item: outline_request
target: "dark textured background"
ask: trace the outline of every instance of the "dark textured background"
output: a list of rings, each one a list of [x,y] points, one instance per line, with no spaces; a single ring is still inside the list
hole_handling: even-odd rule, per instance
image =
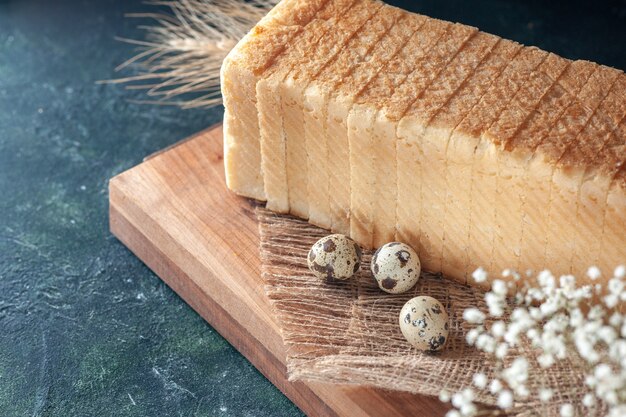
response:
[[[96,85],[94,81],[113,77],[113,68],[132,54],[132,47],[112,40],[114,35],[141,38],[135,22],[124,18],[123,13],[149,10],[138,1],[0,0],[0,416],[299,416],[299,411],[107,231],[107,179],[140,162],[143,157],[222,119],[222,109],[183,111],[173,108],[131,104],[128,99],[142,99],[141,94],[110,85]],[[533,44],[571,58],[586,58],[623,69],[626,65],[626,2],[488,1],[432,1],[395,3],[436,17],[463,22],[527,44]]]

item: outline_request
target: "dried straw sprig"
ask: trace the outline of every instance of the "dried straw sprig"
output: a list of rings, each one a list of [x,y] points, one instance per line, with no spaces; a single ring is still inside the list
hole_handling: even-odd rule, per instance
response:
[[[132,65],[139,68],[139,74],[101,82],[105,83],[126,84],[127,89],[145,89],[151,100],[139,101],[145,103],[175,105],[185,108],[211,107],[221,104],[220,83],[219,73],[223,59],[236,44],[275,4],[278,0],[178,0],[176,1],[148,1],[148,5],[167,8],[170,12],[135,13],[126,15],[133,18],[147,18],[155,20],[155,25],[143,25],[138,27],[146,31],[145,40],[122,38],[116,39],[138,46],[138,54],[116,67],[117,72]]]

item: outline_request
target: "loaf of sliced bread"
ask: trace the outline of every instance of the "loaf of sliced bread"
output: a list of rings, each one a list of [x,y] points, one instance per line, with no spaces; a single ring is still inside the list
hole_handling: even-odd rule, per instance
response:
[[[222,66],[222,90],[225,106],[224,131],[227,186],[236,193],[267,202],[267,207],[278,212],[291,213],[332,231],[347,234],[364,247],[373,248],[394,240],[408,243],[417,250],[424,268],[466,283],[479,265],[495,276],[508,267],[522,272],[549,269],[556,274],[577,274],[583,278],[588,267],[596,264],[607,276],[626,256],[626,75],[618,70],[586,61],[572,61],[533,47],[526,47],[470,27],[413,14],[374,0],[282,0],[230,53]]]

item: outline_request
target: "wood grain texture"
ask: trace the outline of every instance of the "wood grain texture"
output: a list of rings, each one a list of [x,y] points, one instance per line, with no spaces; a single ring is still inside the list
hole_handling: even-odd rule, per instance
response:
[[[224,179],[221,126],[217,126],[150,157],[142,163],[110,180],[110,225],[112,233],[118,238],[264,374],[272,382],[309,416],[382,416],[389,417],[410,415],[439,416],[445,413],[447,407],[434,398],[355,386],[341,386],[288,380],[286,372],[285,351],[278,327],[264,292],[260,269],[258,228],[254,212],[255,202],[238,197],[226,189]]]

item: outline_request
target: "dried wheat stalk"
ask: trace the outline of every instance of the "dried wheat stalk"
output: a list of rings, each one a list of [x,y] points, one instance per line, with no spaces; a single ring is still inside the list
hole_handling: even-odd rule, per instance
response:
[[[138,53],[115,69],[119,71],[132,65],[139,68],[139,73],[127,77],[104,81],[106,83],[127,84],[127,89],[145,89],[151,100],[140,101],[146,103],[175,105],[185,108],[211,107],[221,104],[220,83],[219,73],[223,59],[236,44],[275,4],[278,0],[179,0],[177,1],[150,1],[146,4],[157,7],[166,7],[170,12],[151,12],[127,14],[133,18],[148,18],[155,21],[154,25],[138,26],[146,32],[145,40],[118,38],[120,40],[138,46]]]

